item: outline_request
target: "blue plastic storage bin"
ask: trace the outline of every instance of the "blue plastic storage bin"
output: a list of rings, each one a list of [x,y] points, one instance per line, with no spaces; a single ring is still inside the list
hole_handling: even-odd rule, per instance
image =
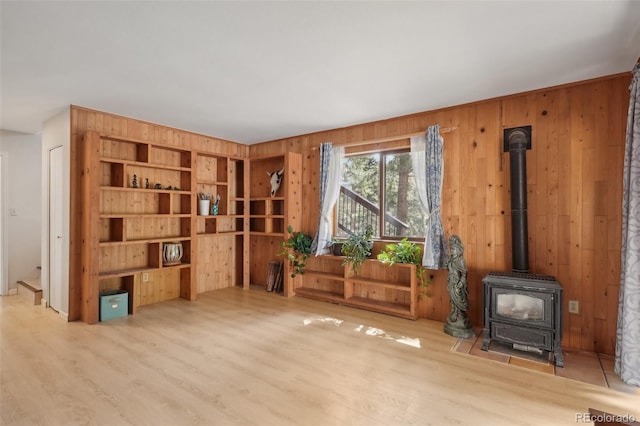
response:
[[[128,315],[128,292],[119,290],[109,291],[100,293],[100,321],[105,321]]]

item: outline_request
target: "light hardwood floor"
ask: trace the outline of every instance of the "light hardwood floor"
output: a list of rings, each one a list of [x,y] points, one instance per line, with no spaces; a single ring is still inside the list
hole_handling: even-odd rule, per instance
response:
[[[1,421],[3,425],[49,424],[54,425],[92,424],[101,425],[419,425],[547,425],[576,424],[576,414],[586,412],[589,407],[640,418],[640,397],[451,351],[457,340],[443,333],[441,323],[424,320],[413,321],[300,298],[286,298],[262,291],[232,288],[201,294],[195,302],[176,300],[144,307],[135,315],[89,326],[82,323],[65,323],[52,310],[28,305],[19,296],[0,297]],[[420,347],[410,346],[415,340],[419,339]]]

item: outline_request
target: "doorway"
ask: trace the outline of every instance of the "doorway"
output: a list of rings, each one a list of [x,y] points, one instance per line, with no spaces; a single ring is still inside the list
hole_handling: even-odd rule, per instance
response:
[[[6,295],[9,293],[8,284],[8,273],[7,268],[8,262],[6,258],[5,258],[8,252],[7,243],[7,239],[5,236],[5,217],[4,213],[5,207],[5,185],[4,172],[5,174],[4,165],[5,156],[0,152],[0,295]]]
[[[62,273],[63,239],[63,224],[62,211],[63,189],[63,146],[57,146],[50,149],[48,158],[49,166],[48,204],[49,216],[49,244],[48,269],[49,273],[48,282],[48,303],[50,307],[58,312],[62,312],[62,282],[63,278]]]

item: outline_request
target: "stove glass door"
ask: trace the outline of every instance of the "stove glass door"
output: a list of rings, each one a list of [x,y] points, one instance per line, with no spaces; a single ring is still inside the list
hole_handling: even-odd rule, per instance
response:
[[[544,299],[521,294],[497,294],[497,309],[496,313],[501,316],[506,318],[524,320],[544,320]]]

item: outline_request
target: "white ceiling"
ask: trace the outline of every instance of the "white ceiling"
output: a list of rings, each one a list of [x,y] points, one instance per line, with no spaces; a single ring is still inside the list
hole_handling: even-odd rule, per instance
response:
[[[640,53],[640,1],[533,1],[313,2],[209,2],[203,1],[107,2],[1,1],[0,6],[1,22],[0,129],[38,134],[43,122],[72,104],[114,113],[244,143],[252,143],[372,121],[631,70]]]

